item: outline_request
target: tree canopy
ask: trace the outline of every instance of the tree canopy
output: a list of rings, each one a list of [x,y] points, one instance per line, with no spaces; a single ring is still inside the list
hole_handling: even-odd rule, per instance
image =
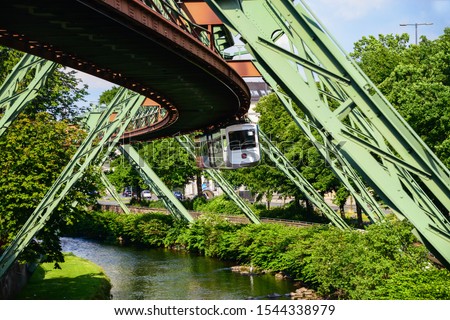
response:
[[[2,155],[0,162],[0,251],[4,250],[31,214],[67,164],[86,134],[71,121],[83,111],[78,105],[86,94],[86,85],[82,84],[73,71],[66,72],[62,69],[58,69],[49,78],[45,86],[40,90],[38,95],[17,118],[0,139],[0,148]],[[89,194],[95,187],[95,176],[91,172],[75,185],[28,248],[20,258],[31,261],[37,256],[43,255],[50,261],[59,261],[63,259],[60,251],[59,238],[59,231],[64,224],[71,223],[84,212],[86,205],[92,203],[93,198]],[[23,54],[17,51],[0,46],[0,80],[4,80]]]
[[[442,161],[448,168],[450,164],[450,39],[450,28],[446,28],[443,35],[432,41],[422,37],[420,42],[416,45],[408,45],[408,35],[379,35],[378,39],[373,36],[365,37],[355,43],[354,52],[350,54],[359,64],[362,69],[415,131]]]

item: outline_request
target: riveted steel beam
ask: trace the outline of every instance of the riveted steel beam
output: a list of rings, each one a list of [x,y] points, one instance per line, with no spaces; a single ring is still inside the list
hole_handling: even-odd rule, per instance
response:
[[[173,194],[146,162],[132,146],[128,144],[126,144],[118,147],[118,148],[129,161],[132,166],[139,174],[144,181],[157,196],[158,198],[162,200],[166,207],[173,216],[179,219],[183,219],[189,222],[193,222],[195,220],[183,205]]]
[[[116,191],[114,187],[109,180],[103,171],[101,171],[101,173],[100,177],[102,182],[107,189],[110,194],[119,205],[124,213],[126,214],[130,214],[130,211],[126,205],[122,200]]]
[[[57,64],[53,62],[34,56],[30,54],[25,54],[15,66],[0,88],[0,111],[3,115],[0,120],[0,138],[14,120],[26,106],[31,101],[35,98],[40,88],[44,86],[48,77],[56,68]],[[29,77],[33,79],[27,83]]]
[[[450,172],[425,144],[382,95],[376,87],[336,42],[302,0],[294,2],[290,0],[206,0],[223,22],[238,33],[244,41],[247,49],[256,59],[256,66],[266,80],[279,95],[285,94],[284,105],[296,122],[310,138],[316,136],[320,139],[319,151],[323,147],[323,154],[334,171],[345,173],[344,184],[348,187],[360,178],[391,207],[400,218],[407,218],[414,226],[428,248],[444,263],[450,266],[450,222],[446,216],[450,208]],[[287,98],[302,110],[302,116],[297,112]],[[352,139],[345,134],[351,126]],[[360,185],[356,193],[363,191],[365,185]],[[439,210],[440,204],[446,208],[445,213]],[[436,200],[432,200],[428,193],[432,194]]]
[[[259,218],[241,197],[235,193],[234,189],[226,179],[224,178],[219,170],[210,168],[211,169],[204,169],[211,177],[221,188],[227,195],[231,199],[237,204],[242,211],[252,223],[259,224],[261,223]],[[189,136],[185,135],[186,136],[176,136],[175,138],[180,144],[194,159],[196,158],[195,151],[195,146],[193,141]]]
[[[88,167],[98,161],[102,153],[106,154],[110,154],[131,120],[137,112],[145,97],[138,94],[122,88],[103,112],[99,113],[98,120],[91,130],[69,163],[49,190],[11,243],[7,248],[0,258],[0,276],[1,278],[37,233],[42,229],[52,213],[75,183],[81,178]]]

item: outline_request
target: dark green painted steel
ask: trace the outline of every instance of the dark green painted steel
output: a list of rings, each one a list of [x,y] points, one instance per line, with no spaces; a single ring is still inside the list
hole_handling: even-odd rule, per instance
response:
[[[245,114],[250,104],[250,93],[244,81],[212,48],[208,47],[181,27],[166,18],[140,1],[126,0],[105,1],[97,0],[44,0],[40,1],[24,0],[4,0],[0,8],[0,44],[18,49],[94,75],[147,96],[168,110],[171,125],[161,130],[151,131],[127,138],[134,140],[146,140],[205,128],[213,124],[225,123]]]

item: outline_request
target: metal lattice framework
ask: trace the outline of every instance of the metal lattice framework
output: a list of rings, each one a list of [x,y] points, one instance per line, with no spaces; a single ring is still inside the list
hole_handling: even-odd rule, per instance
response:
[[[15,66],[0,88],[0,110],[3,115],[0,121],[0,138],[10,125],[31,100],[35,98],[39,90],[45,83],[49,76],[56,68],[57,64],[48,60],[39,58],[29,54],[25,54]],[[27,80],[32,77],[31,82]]]
[[[124,131],[127,127],[131,119],[135,116],[145,97],[122,88],[104,111],[97,113],[98,117],[91,117],[91,121],[95,124],[89,132],[89,133],[69,163],[49,190],[26,222],[18,233],[13,241],[7,248],[0,258],[0,277],[4,274],[39,231],[43,228],[53,211],[73,186],[82,176],[88,167],[98,161],[102,153],[109,155],[114,149]]]
[[[118,148],[129,161],[132,166],[139,174],[144,181],[157,196],[158,198],[162,200],[165,206],[174,217],[191,222],[195,220],[183,205],[172,193],[134,148],[130,144],[126,144],[118,147]]]
[[[221,188],[227,195],[233,201],[237,204],[242,211],[252,223],[259,224],[261,223],[259,218],[241,197],[235,193],[234,189],[230,183],[222,176],[220,170],[214,169],[204,169],[211,177]],[[196,158],[195,151],[195,144],[189,136],[185,135],[186,136],[180,136],[174,137],[178,142],[194,159]]]
[[[335,171],[348,187],[346,180],[357,181],[359,176],[402,218],[407,218],[415,227],[419,236],[432,252],[444,263],[450,264],[450,224],[446,216],[450,207],[450,175],[448,170],[401,117],[368,78],[340,47],[302,1],[278,0],[230,0],[226,1],[206,0],[223,22],[242,36],[249,52],[255,57],[257,68],[276,92],[297,124],[313,141]],[[440,202],[448,211],[443,213],[437,208]],[[303,116],[293,107],[293,103],[301,108]],[[438,200],[435,204],[430,198],[430,193]],[[361,184],[356,193],[366,190]]]
[[[324,200],[323,196],[319,194],[316,190],[290,162],[283,154],[270,140],[265,133],[259,130],[259,136],[261,149],[267,154],[271,161],[275,164],[277,168],[285,174],[301,191],[335,226],[343,230],[347,230],[351,229],[347,224]]]

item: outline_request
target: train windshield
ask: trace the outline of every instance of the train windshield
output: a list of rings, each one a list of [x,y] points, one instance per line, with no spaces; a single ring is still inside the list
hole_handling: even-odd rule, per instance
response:
[[[230,150],[241,150],[253,148],[256,148],[256,133],[254,129],[249,129],[247,130],[231,131],[228,133],[229,141],[229,146]]]

